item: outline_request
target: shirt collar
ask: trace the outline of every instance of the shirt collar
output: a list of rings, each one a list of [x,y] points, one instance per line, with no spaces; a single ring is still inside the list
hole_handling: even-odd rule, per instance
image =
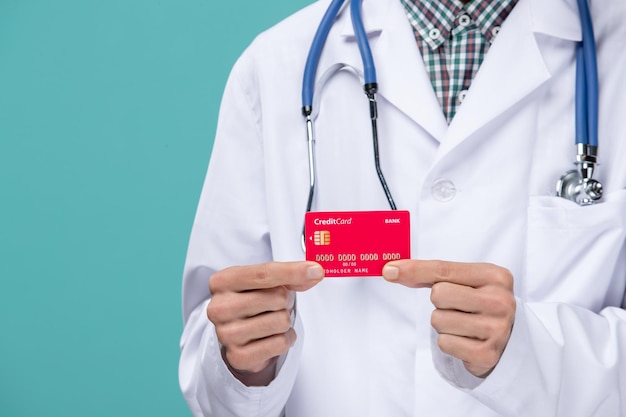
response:
[[[458,17],[463,14],[467,14],[485,37],[489,45],[497,34],[499,28],[515,5],[518,0],[474,0],[465,5],[459,0],[441,0],[437,1],[427,0],[401,0],[407,10],[410,22],[422,40],[426,42],[431,49],[437,49],[449,38]]]

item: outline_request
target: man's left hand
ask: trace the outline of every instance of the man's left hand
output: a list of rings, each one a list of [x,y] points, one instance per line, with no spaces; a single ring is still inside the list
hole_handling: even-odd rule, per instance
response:
[[[485,377],[490,374],[500,359],[510,337],[515,315],[516,303],[513,292],[513,278],[510,271],[492,264],[476,263],[461,263],[442,261],[401,260],[388,263],[383,270],[383,276],[387,281],[401,284],[411,288],[431,288],[431,300],[436,308],[431,317],[431,324],[438,333],[438,346],[444,352],[462,360],[467,370],[477,377]]]

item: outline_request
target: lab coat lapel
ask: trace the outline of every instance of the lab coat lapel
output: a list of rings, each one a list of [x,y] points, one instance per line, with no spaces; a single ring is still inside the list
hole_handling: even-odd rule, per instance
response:
[[[448,127],[426,71],[404,8],[399,0],[371,0],[363,2],[364,23],[369,39],[376,66],[379,91],[379,95],[416,122],[435,139],[441,141]],[[353,60],[349,63],[357,68],[362,68],[348,7],[345,6],[341,16],[342,36],[347,40],[346,47],[351,51],[345,51],[345,55]]]
[[[504,113],[550,78],[550,74],[544,63],[537,41],[531,29],[530,11],[527,2],[520,0],[505,22],[503,27],[482,64],[479,71],[474,79],[467,95],[451,123],[445,139],[439,154],[443,154]]]
[[[521,0],[511,13],[486,57],[463,103],[450,125],[446,136],[439,151],[440,157],[506,112],[551,78],[550,70],[543,57],[550,53],[548,45],[537,39],[536,32],[567,39],[580,39],[580,28],[576,14],[578,9],[572,6],[573,0]]]
[[[413,32],[401,2],[396,0],[392,6],[379,40],[375,47],[374,52],[376,60],[382,64],[378,65],[379,87],[380,95],[406,114],[438,141],[442,140],[448,127],[445,118],[435,94],[428,74],[424,66]]]

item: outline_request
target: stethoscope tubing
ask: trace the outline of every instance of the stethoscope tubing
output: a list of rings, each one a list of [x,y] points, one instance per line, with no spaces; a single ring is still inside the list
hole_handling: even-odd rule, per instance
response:
[[[595,42],[595,37],[589,7],[587,0],[578,0],[578,5],[580,17],[582,34],[582,41],[577,50],[576,103],[576,143],[597,147],[598,145],[598,132],[599,94],[597,60]]]
[[[567,171],[557,183],[557,195],[584,204],[589,204],[602,197],[602,184],[593,178],[594,167],[597,163],[599,98],[598,76],[595,39],[588,0],[577,0],[581,24],[582,40],[577,46],[576,54],[575,133],[575,143],[577,150],[576,163],[579,167],[577,175],[574,171]],[[316,172],[314,150],[313,104],[316,74],[321,54],[332,26],[345,0],[332,0],[322,19],[314,36],[305,66],[302,89],[302,113],[306,120],[309,161],[310,186],[306,212],[311,211],[314,197]],[[375,64],[363,23],[361,9],[363,0],[351,0],[350,9],[352,22],[364,69],[364,89],[369,101],[376,171],[391,208],[396,209],[394,202],[380,167],[377,125],[377,105],[375,97],[377,85]]]
[[[376,84],[377,82],[375,64],[363,22],[361,8],[362,4],[362,0],[351,0],[350,8],[352,23],[354,29],[357,42],[363,64],[364,80],[365,88],[367,89],[369,85]]]
[[[310,184],[306,209],[307,213],[312,209],[316,177],[314,150],[313,106],[315,87],[315,79],[320,58],[323,48],[331,28],[345,0],[333,0],[324,14],[315,34],[308,54],[303,77],[302,102],[302,113],[306,120],[306,126],[308,147]],[[373,57],[363,22],[361,8],[363,0],[352,0],[350,4],[351,19],[364,69],[364,90],[369,102],[373,146],[376,172],[391,209],[396,211],[396,206],[382,171],[380,163],[377,120],[378,114],[375,95],[377,91],[376,71]]]
[[[310,114],[313,103],[313,97],[315,86],[315,78],[320,57],[329,32],[345,0],[333,0],[325,13],[315,34],[308,54],[303,77],[302,98],[302,110],[304,115]]]

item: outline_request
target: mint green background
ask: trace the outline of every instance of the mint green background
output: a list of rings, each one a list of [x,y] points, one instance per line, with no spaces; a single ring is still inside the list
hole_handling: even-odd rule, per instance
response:
[[[177,382],[178,342],[182,327],[180,308],[180,280],[189,232],[212,143],[220,97],[232,63],[257,33],[313,0],[233,1],[193,0],[0,0],[0,416],[189,416]]]

